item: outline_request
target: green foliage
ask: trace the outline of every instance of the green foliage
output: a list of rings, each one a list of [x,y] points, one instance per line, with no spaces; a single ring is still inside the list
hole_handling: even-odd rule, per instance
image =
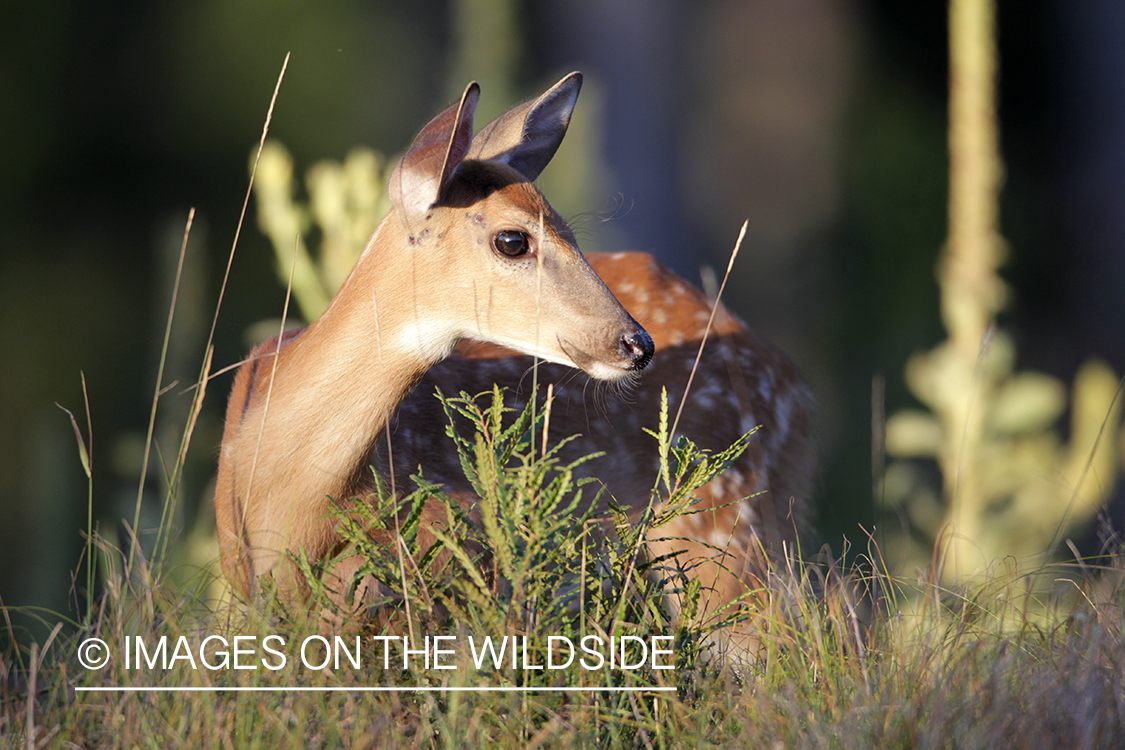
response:
[[[1030,746],[1047,748],[1108,747],[1125,731],[1121,664],[1125,664],[1123,556],[1072,567],[1022,569],[1014,559],[992,568],[979,582],[958,590],[923,580],[918,594],[883,570],[875,546],[847,572],[830,558],[777,572],[758,621],[767,644],[759,663],[739,674],[705,658],[700,647],[708,634],[687,612],[672,622],[662,605],[661,588],[681,587],[698,600],[699,580],[655,580],[653,559],[636,565],[644,528],[669,514],[690,513],[693,483],[709,479],[744,446],[712,455],[669,438],[666,417],[654,436],[666,450],[660,488],[679,500],[631,520],[616,512],[616,536],[588,511],[593,484],[574,479],[576,465],[559,462],[558,447],[536,451],[544,410],[508,411],[498,392],[442,399],[451,420],[474,428],[448,431],[482,502],[471,512],[417,475],[417,489],[398,498],[378,482],[369,502],[340,506],[337,514],[351,549],[366,561],[358,575],[374,577],[386,593],[380,611],[397,613],[354,631],[338,622],[325,630],[333,592],[314,584],[308,612],[284,610],[268,589],[252,602],[216,605],[206,598],[215,574],[204,571],[173,585],[168,567],[128,555],[94,534],[91,549],[106,584],[88,619],[56,627],[41,646],[13,633],[14,649],[1,655],[0,733],[12,746],[105,748],[163,746],[308,747],[473,747],[477,746],[911,748]],[[674,670],[568,669],[547,671],[485,661],[481,670],[463,660],[453,672],[385,664],[377,649],[366,649],[363,663],[306,668],[295,661],[296,644],[315,634],[340,635],[346,645],[370,636],[375,635],[527,636],[530,664],[543,664],[546,636],[673,634]],[[175,660],[165,668],[126,668],[121,657],[125,637],[188,643],[194,649],[211,636],[285,639],[292,661],[282,669],[212,670]],[[79,643],[90,637],[104,638],[116,655],[101,671],[78,663]],[[541,688],[537,693],[467,693],[450,690],[485,686]],[[551,692],[552,687],[635,687],[631,693]],[[124,686],[147,688],[137,693],[78,693],[75,689]],[[1031,579],[1069,580],[1052,592],[1040,593]],[[169,687],[199,688],[195,693],[158,692]],[[405,692],[360,693],[373,685]]]
[[[292,268],[292,290],[303,317],[311,322],[323,311],[352,268],[381,219],[390,208],[386,187],[390,170],[387,160],[379,153],[367,148],[355,148],[342,163],[326,160],[314,164],[306,176],[308,203],[297,202],[292,159],[283,145],[271,140],[266,142],[259,159],[254,188],[260,229],[268,237],[275,252],[278,279],[287,285]],[[309,249],[306,238],[319,231],[319,241],[314,252]]]
[[[991,570],[981,583],[959,591],[928,585],[917,610],[903,609],[902,582],[878,572],[842,574],[830,563],[798,567],[782,592],[790,613],[766,621],[772,641],[768,657],[753,671],[734,676],[682,654],[677,643],[676,671],[644,674],[566,670],[550,674],[503,667],[438,673],[421,669],[382,669],[381,658],[317,670],[300,668],[209,671],[178,663],[167,669],[125,669],[119,656],[101,671],[84,670],[76,661],[77,645],[86,637],[101,637],[117,649],[125,636],[186,638],[194,645],[210,634],[264,637],[277,633],[293,644],[317,630],[317,623],[271,607],[269,594],[249,608],[238,604],[210,611],[200,603],[206,576],[179,590],[156,578],[145,564],[130,578],[124,578],[123,552],[97,544],[109,570],[107,591],[95,617],[4,656],[5,679],[0,684],[0,734],[13,746],[88,747],[187,746],[285,747],[548,746],[907,748],[1030,746],[1045,748],[1109,747],[1125,729],[1121,664],[1125,663],[1120,557],[1101,570],[1021,570],[1014,562]],[[524,595],[517,601],[514,587],[469,585],[460,592],[479,592],[484,601],[469,602],[456,591],[443,595],[458,608],[447,616],[441,632],[466,632],[499,621],[528,638],[574,622],[575,615],[557,615],[551,589],[536,589],[525,575]],[[605,685],[677,686],[676,693],[460,693],[439,689],[486,685],[543,687]],[[75,687],[115,686],[297,688],[307,692],[75,693]],[[1028,577],[1075,578],[1079,583],[1040,597],[1028,597]],[[440,688],[432,693],[314,692],[370,686]],[[589,627],[609,621],[613,602],[584,608]],[[414,610],[417,629],[428,616],[423,606]],[[514,572],[530,569],[515,554]],[[859,618],[857,611],[874,606],[874,614]],[[406,536],[414,534],[406,520],[399,525]]]
[[[747,449],[752,438],[760,428],[754,427],[726,449],[716,454],[700,449],[684,436],[679,436],[674,447],[670,442],[670,433],[668,425],[668,402],[666,390],[662,390],[658,431],[644,430],[659,443],[660,469],[658,485],[653,489],[652,498],[647,513],[655,513],[650,521],[643,524],[648,527],[659,527],[681,515],[699,512],[691,509],[695,490],[708,483],[732,465]]]
[[[901,523],[890,523],[889,552],[902,572],[936,563],[937,572],[953,582],[980,572],[1005,555],[1050,557],[1059,541],[1074,530],[1088,528],[1117,483],[1121,402],[1117,377],[1107,365],[1092,359],[1083,366],[1072,388],[1070,439],[1064,440],[1053,427],[1067,408],[1066,386],[1045,374],[1017,371],[1015,343],[995,325],[1011,294],[998,272],[1010,250],[999,234],[999,213],[1002,173],[995,88],[997,56],[995,3],[990,0],[950,0],[950,111],[949,134],[950,168],[948,236],[938,268],[942,318],[948,338],[928,352],[915,354],[906,365],[906,384],[928,411],[901,411],[886,422],[886,450],[895,458],[875,492]],[[940,484],[927,477],[925,462],[936,462]]]
[[[926,565],[935,542],[942,551],[946,573],[954,578],[983,570],[992,560],[1009,555],[1024,557],[1047,553],[1068,534],[1088,528],[1114,487],[1117,473],[1121,406],[1116,375],[1103,363],[1091,360],[1079,371],[1068,400],[1065,385],[1041,373],[1014,371],[1015,348],[1008,336],[998,331],[973,363],[958,359],[951,346],[943,346],[912,358],[907,367],[907,384],[931,412],[907,410],[894,414],[886,424],[886,451],[897,460],[888,465],[880,498],[907,523],[914,536],[893,539],[891,553],[903,572]],[[928,483],[924,466],[929,461],[935,461],[943,473],[941,488]],[[1069,405],[1070,422],[1066,441],[1058,434],[1055,425]]]
[[[616,534],[606,534],[594,511],[604,490],[594,479],[576,479],[575,470],[598,453],[564,465],[557,456],[570,437],[542,452],[534,443],[548,414],[530,403],[519,413],[504,406],[501,389],[475,396],[440,397],[449,421],[447,431],[476,496],[472,507],[465,507],[417,474],[413,491],[400,499],[391,496],[378,476],[373,497],[338,509],[337,514],[348,546],[338,559],[358,554],[364,561],[347,593],[354,594],[357,582],[367,576],[388,594],[380,603],[404,609],[411,632],[450,631],[524,637],[540,645],[553,635],[577,641],[589,634],[607,637],[663,635],[676,639],[677,668],[704,669],[697,646],[709,635],[693,622],[701,582],[666,574],[663,581],[648,573],[668,559],[642,560],[644,532],[692,511],[695,490],[725,468],[745,449],[748,437],[714,456],[682,438],[671,448],[665,404],[660,430],[652,434],[664,450],[664,478],[671,491],[671,503],[650,505],[640,519],[630,520],[623,510],[612,505]],[[606,670],[600,674],[575,669],[555,674],[508,670],[481,674],[482,684],[579,684],[582,680],[608,684],[657,684],[659,675]],[[662,606],[661,587],[687,592],[688,605],[673,622]],[[424,529],[421,519],[429,503],[431,522]],[[470,424],[471,434],[454,428]],[[402,541],[388,546],[388,538]]]

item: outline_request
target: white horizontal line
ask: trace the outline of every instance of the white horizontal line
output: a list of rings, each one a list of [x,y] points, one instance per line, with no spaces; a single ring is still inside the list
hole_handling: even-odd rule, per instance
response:
[[[261,686],[217,686],[211,687],[197,686],[96,686],[94,687],[75,687],[75,692],[636,692],[675,691],[676,687],[533,687],[506,686],[490,687],[477,687],[455,686],[443,687],[421,686],[416,687],[402,686],[310,686],[281,687]]]

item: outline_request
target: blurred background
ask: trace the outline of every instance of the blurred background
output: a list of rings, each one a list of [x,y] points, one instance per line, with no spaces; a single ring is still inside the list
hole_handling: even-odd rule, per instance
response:
[[[817,395],[821,468],[816,494],[818,543],[865,542],[865,530],[892,528],[924,550],[934,537],[922,505],[888,504],[872,467],[873,381],[878,414],[919,407],[903,373],[909,357],[943,340],[935,269],[946,237],[948,61],[946,3],[867,0],[413,0],[409,2],[198,0],[170,4],[133,0],[106,5],[43,0],[0,10],[0,600],[72,613],[79,597],[71,587],[87,524],[87,483],[65,406],[87,433],[81,376],[88,389],[93,468],[93,520],[104,535],[123,540],[134,512],[158,361],[188,209],[196,208],[163,383],[177,382],[160,400],[139,532],[144,543],[160,520],[166,464],[178,447],[246,188],[249,164],[285,54],[292,53],[269,133],[292,154],[297,183],[319,159],[341,160],[363,144],[391,158],[474,78],[483,86],[478,125],[577,68],[587,75],[571,132],[540,183],[548,198],[575,225],[584,250],[647,250],[696,283],[703,265],[723,269],[743,219],[750,226],[725,302],[797,362]],[[1125,366],[1125,5],[1108,0],[1000,1],[998,10],[1000,136],[1005,169],[1001,216],[1010,298],[999,322],[1013,343],[1017,368],[1045,373],[1069,388],[1083,363],[1097,356],[1119,375]],[[256,321],[280,315],[284,297],[269,241],[258,231],[252,201],[215,331],[215,370],[236,362],[248,351],[247,332]],[[179,538],[214,528],[210,497],[230,373],[212,381],[193,441],[175,517]],[[909,480],[941,485],[937,470],[916,460]],[[1069,431],[1064,402],[1047,426],[1064,442]],[[1096,479],[1112,503],[1117,468]]]

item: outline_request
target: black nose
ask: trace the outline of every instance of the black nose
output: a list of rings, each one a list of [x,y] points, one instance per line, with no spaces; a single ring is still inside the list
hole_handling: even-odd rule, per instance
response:
[[[644,369],[652,359],[655,350],[653,340],[647,332],[642,329],[622,337],[622,348],[626,357],[632,359],[632,364],[627,368],[631,371],[639,371]]]

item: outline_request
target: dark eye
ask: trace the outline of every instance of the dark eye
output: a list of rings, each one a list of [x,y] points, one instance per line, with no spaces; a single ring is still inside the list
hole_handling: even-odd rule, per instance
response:
[[[514,230],[507,230],[497,233],[493,239],[493,246],[498,253],[508,257],[519,257],[528,254],[531,250],[531,242],[527,233]]]

